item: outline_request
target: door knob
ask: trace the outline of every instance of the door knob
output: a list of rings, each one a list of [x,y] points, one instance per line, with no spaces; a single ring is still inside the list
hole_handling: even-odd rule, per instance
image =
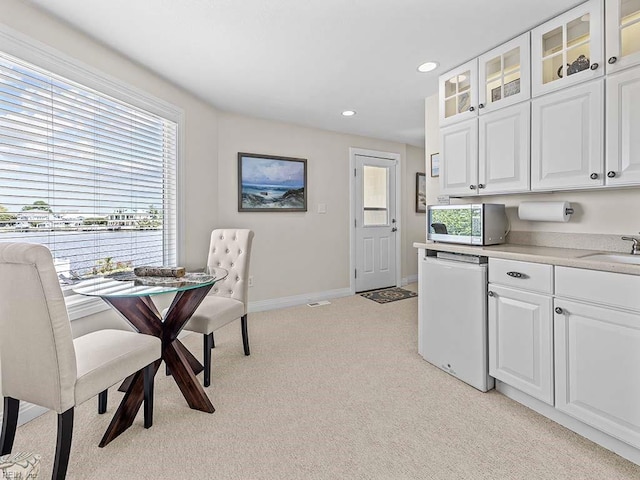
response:
[[[609,64],[613,64],[617,61],[617,57],[615,56],[613,56],[609,58],[608,61]]]
[[[392,232],[396,232],[397,230],[396,226],[395,228],[394,226],[391,230]]]
[[[591,173],[590,176],[590,178],[594,180],[598,178],[598,174],[596,173]]]
[[[616,176],[616,172],[614,171],[610,171],[607,173],[607,177],[612,178],[614,178]]]
[[[494,297],[495,295],[496,294],[492,291],[488,291],[488,296],[490,297]]]
[[[599,64],[598,63],[594,63],[590,66],[591,70],[596,70],[599,66]]]
[[[475,190],[476,188],[476,186],[475,185],[471,185],[468,187],[472,190]]]
[[[471,112],[475,111],[475,109],[472,105],[468,110]]]
[[[558,307],[555,308],[555,313],[559,314],[563,314],[564,312],[562,308]]]
[[[480,189],[484,189],[485,187],[485,185],[483,184],[478,184],[477,188]]]
[[[479,109],[481,109],[485,107],[486,106],[482,103],[481,102],[478,106]]]

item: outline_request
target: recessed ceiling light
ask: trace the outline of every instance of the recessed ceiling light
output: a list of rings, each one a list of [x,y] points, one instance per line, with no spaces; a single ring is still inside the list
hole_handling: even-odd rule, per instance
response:
[[[353,110],[346,110],[342,112],[342,115],[346,117],[354,116],[357,113]]]
[[[436,69],[439,65],[437,62],[430,61],[424,63],[417,67],[417,70],[422,73],[424,73],[432,71]]]

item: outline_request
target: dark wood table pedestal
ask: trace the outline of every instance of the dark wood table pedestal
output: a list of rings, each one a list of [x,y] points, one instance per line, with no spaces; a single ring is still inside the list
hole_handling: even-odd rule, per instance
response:
[[[124,296],[120,297],[104,296],[103,300],[109,304],[124,316],[139,332],[159,337],[162,341],[162,357],[190,408],[209,413],[216,411],[196,376],[204,367],[178,339],[178,335],[212,287],[211,283],[203,286],[177,292],[164,320],[157,308],[149,296]],[[137,372],[128,379],[128,388],[118,408],[99,445],[103,447],[131,426],[143,402],[144,396],[144,385],[142,372]],[[154,362],[154,376],[160,368],[161,360]]]

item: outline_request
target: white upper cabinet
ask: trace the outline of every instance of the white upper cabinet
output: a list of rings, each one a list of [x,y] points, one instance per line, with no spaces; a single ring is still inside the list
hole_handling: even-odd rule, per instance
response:
[[[604,78],[537,98],[532,101],[531,164],[531,190],[551,190],[568,189],[603,186],[604,182],[603,168],[604,164]]]
[[[486,115],[481,115],[479,119],[479,139],[478,194],[484,195],[502,193],[524,192],[529,190],[530,177],[529,173],[530,155],[530,102],[527,101]]]
[[[606,0],[606,44],[607,72],[611,73],[640,63],[640,0]]]
[[[478,106],[480,115],[530,99],[530,34],[528,32],[480,56],[478,60],[479,102]]]
[[[601,0],[591,0],[531,30],[532,83],[532,96],[534,97],[604,75],[604,45],[603,4]]]
[[[608,76],[606,88],[606,185],[636,185],[640,183],[640,66]]]
[[[440,183],[441,193],[449,195],[466,195],[475,194],[477,189],[478,167],[478,119],[476,118],[440,129],[440,144],[442,161],[440,168]]]
[[[452,123],[469,119],[477,116],[478,102],[477,59],[475,59],[444,74],[439,77],[439,125],[444,126]]]

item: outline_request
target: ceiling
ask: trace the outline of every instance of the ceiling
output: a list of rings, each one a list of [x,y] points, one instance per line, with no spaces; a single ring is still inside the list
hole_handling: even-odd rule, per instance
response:
[[[319,128],[424,146],[424,98],[437,92],[437,78],[439,74],[480,54],[581,2],[572,0],[181,0],[26,0],[210,103],[221,110]],[[417,72],[417,65],[434,59],[441,64],[437,70],[426,74]],[[348,118],[340,115],[345,109],[354,109],[358,114]]]

